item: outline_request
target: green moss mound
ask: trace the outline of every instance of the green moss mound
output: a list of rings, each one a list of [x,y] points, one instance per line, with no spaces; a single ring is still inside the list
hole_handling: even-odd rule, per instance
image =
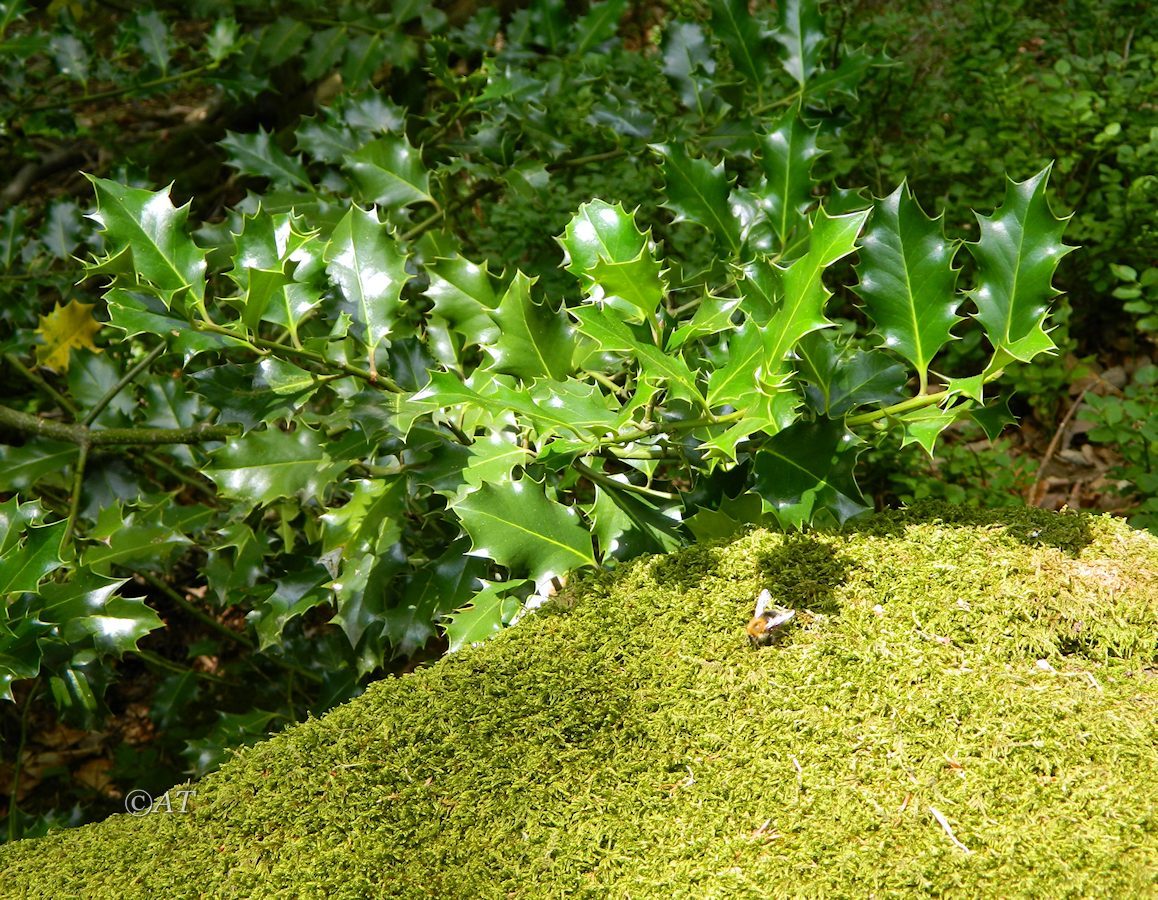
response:
[[[1004,896],[1154,897],[1158,880],[1158,540],[1112,519],[1029,511],[990,513],[921,506],[845,533],[787,537],[756,530],[729,542],[646,559],[573,583],[555,605],[490,642],[403,678],[377,683],[361,698],[246,751],[197,786],[187,813],[129,816],[0,848],[0,891],[4,896],[631,897],[859,896],[920,893]],[[774,646],[753,650],[742,629],[763,587],[800,610],[796,622]]]

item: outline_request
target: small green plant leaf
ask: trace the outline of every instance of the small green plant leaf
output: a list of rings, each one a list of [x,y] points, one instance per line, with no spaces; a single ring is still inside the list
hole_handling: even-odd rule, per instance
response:
[[[1063,244],[1061,238],[1068,219],[1057,219],[1051,211],[1045,193],[1050,167],[1022,182],[1009,181],[1003,205],[990,216],[978,216],[981,232],[980,240],[965,245],[977,262],[975,286],[969,293],[978,308],[975,318],[982,324],[999,360],[1001,356],[1024,361],[1055,348],[1044,327],[1050,300],[1059,293],[1052,287],[1052,277],[1060,260],[1075,248]]]
[[[958,270],[952,266],[957,245],[945,239],[941,218],[929,220],[911,195],[906,183],[902,182],[893,193],[876,204],[861,242],[860,261],[856,268],[861,281],[855,289],[864,301],[866,312],[876,324],[885,346],[911,362],[917,371],[921,393],[926,388],[928,367],[941,348],[952,339],[951,329],[961,318],[954,313],[960,301],[956,288]]]
[[[580,54],[585,53],[616,35],[619,22],[627,6],[627,0],[602,0],[604,1],[591,4],[589,11],[576,22],[573,29],[575,44],[575,53]]]
[[[346,158],[346,164],[361,192],[362,199],[390,210],[421,202],[434,202],[429,190],[429,174],[422,160],[420,151],[412,146],[403,135],[389,135],[370,142]]]
[[[345,302],[344,309],[352,318],[358,336],[365,344],[372,369],[376,348],[392,333],[402,289],[409,276],[406,270],[406,256],[373,209],[364,210],[355,204],[336,226],[324,255],[327,273],[342,292]]]
[[[831,332],[817,331],[806,335],[797,346],[798,370],[807,382],[805,395],[814,412],[836,419],[858,407],[870,405],[886,405],[898,402],[903,398],[904,388],[909,376],[904,367],[886,354],[875,350],[868,351],[840,345],[828,336]]]
[[[229,132],[219,144],[228,151],[228,164],[243,174],[269,179],[276,186],[290,186],[313,190],[307,173],[300,160],[285,153],[271,139],[271,135],[260,128],[254,134],[237,134]]]
[[[772,33],[772,38],[784,48],[784,55],[781,64],[802,89],[820,67],[820,54],[825,38],[822,21],[817,3],[812,0],[779,0],[778,5],[778,27]]]
[[[564,315],[551,309],[546,303],[536,303],[531,297],[532,279],[517,271],[500,303],[490,316],[498,327],[498,337],[483,347],[492,360],[490,368],[497,372],[514,375],[527,382],[541,376],[558,380],[565,379],[570,372],[574,345],[574,332]]]
[[[24,592],[35,592],[40,582],[46,575],[62,566],[61,543],[67,527],[66,520],[51,524],[27,527],[27,539],[22,545],[12,546],[0,558],[0,597],[10,594]]]
[[[765,52],[761,46],[760,36],[761,30],[750,14],[747,0],[713,0],[711,21],[712,31],[724,44],[737,70],[754,87],[759,91],[763,84],[765,73]]]
[[[581,566],[595,565],[590,533],[581,525],[573,508],[564,506],[547,498],[541,485],[524,476],[521,480],[487,484],[455,503],[453,507],[472,540],[471,554],[492,559],[506,567],[517,577],[527,576],[538,583]]]
[[[771,510],[783,527],[800,528],[823,509],[829,511],[840,524],[868,509],[853,477],[856,454],[851,447],[854,439],[839,420],[820,420],[798,422],[776,434],[756,454],[754,466],[755,489],[763,501],[765,510]]]
[[[39,592],[42,605],[38,615],[42,621],[56,625],[63,640],[74,645],[90,642],[100,652],[119,655],[137,649],[138,641],[154,630],[164,627],[164,622],[142,599],[122,597],[116,593],[128,579],[109,580],[97,574],[81,570],[69,583],[47,585]]]
[[[741,244],[739,221],[732,215],[729,205],[729,184],[723,161],[714,166],[703,158],[691,159],[682,145],[660,144],[652,147],[663,159],[662,168],[666,190],[664,205],[676,213],[676,221],[691,221],[708,229],[725,248],[734,254],[739,252]]]
[[[821,154],[816,142],[817,130],[806,125],[796,109],[791,109],[765,133],[758,137],[759,160],[766,179],[756,192],[781,248],[785,247],[791,234],[806,221],[806,212],[813,201],[811,171],[814,160]]]
[[[212,462],[204,471],[223,494],[251,505],[266,505],[280,498],[299,496],[303,498],[318,498],[338,473],[346,468],[348,463],[331,459],[325,449],[326,443],[320,432],[300,425],[290,434],[275,428],[251,432],[212,454]]]
[[[157,290],[167,308],[179,292],[189,291],[197,300],[204,297],[206,256],[184,231],[190,205],[175,208],[169,198],[169,189],[157,192],[123,186],[113,181],[86,175],[95,188],[98,210],[91,217],[102,226],[109,257],[127,250],[131,251],[131,263],[140,278]]]
[[[482,588],[475,593],[470,604],[443,618],[444,626],[449,643],[449,652],[456,652],[466,647],[486,640],[499,632],[512,621],[522,605],[518,599],[511,595],[511,591],[526,583],[526,579],[516,579],[512,581],[496,582],[482,582]]]

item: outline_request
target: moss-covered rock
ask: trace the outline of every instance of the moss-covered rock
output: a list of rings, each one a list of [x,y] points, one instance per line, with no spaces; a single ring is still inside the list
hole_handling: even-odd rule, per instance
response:
[[[4,896],[415,897],[662,897],[861,896],[918,893],[1004,896],[1154,897],[1158,884],[1158,540],[1112,519],[1038,512],[986,513],[927,507],[879,517],[848,533],[786,537],[757,530],[726,543],[644,560],[574,582],[554,605],[496,639],[405,677],[376,684],[362,697],[246,751],[196,786],[188,811],[129,816],[0,848],[0,891]],[[743,631],[757,593],[764,587],[800,613],[779,643],[753,650]]]

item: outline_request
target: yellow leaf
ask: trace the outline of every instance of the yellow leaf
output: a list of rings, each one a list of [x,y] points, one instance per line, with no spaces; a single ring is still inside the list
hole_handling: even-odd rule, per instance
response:
[[[45,343],[36,347],[37,364],[63,374],[69,368],[69,353],[72,348],[91,350],[98,353],[102,351],[95,346],[92,339],[102,326],[92,315],[93,305],[80,303],[74,300],[62,308],[58,303],[49,315],[40,317],[40,323],[36,332]]]

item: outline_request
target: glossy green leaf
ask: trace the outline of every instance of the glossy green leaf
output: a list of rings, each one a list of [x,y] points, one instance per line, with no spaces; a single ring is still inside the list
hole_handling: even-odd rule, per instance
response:
[[[390,335],[394,327],[402,288],[409,277],[406,271],[406,255],[373,210],[363,210],[355,204],[336,226],[324,255],[327,273],[342,292],[345,303],[343,308],[352,318],[357,334],[366,347],[371,362],[379,344]]]
[[[26,527],[27,537],[23,544],[12,546],[0,557],[0,597],[15,593],[36,591],[40,582],[46,575],[62,566],[61,545],[67,525],[64,520],[55,523]]]
[[[17,545],[28,529],[41,519],[44,512],[37,501],[22,502],[19,496],[14,495],[0,505],[0,558],[11,549]]]
[[[586,293],[595,302],[609,304],[622,311],[629,320],[640,322],[654,315],[666,289],[660,264],[656,259],[650,238],[638,229],[633,216],[625,211],[621,204],[610,205],[599,199],[582,205],[559,239],[565,253],[564,265],[583,282]]]
[[[759,161],[765,177],[757,192],[768,220],[782,249],[795,231],[806,224],[806,213],[813,200],[811,171],[814,160],[822,154],[816,145],[817,130],[806,125],[796,109],[791,109],[765,133],[758,137]]]
[[[43,656],[43,652],[39,640],[53,627],[33,617],[21,617],[10,623],[0,617],[0,700],[13,701],[12,684],[16,681],[35,677],[40,673]]]
[[[784,54],[781,64],[793,79],[803,88],[820,67],[822,50],[825,37],[821,18],[816,0],[778,0],[778,26],[772,33],[772,38],[784,48]]]
[[[941,348],[952,339],[951,329],[961,318],[954,313],[960,302],[956,289],[958,270],[952,266],[957,244],[945,240],[942,219],[928,219],[911,195],[903,181],[894,192],[876,204],[862,240],[857,270],[860,280],[855,290],[864,301],[866,313],[873,319],[886,347],[902,356],[916,368],[921,387],[926,385],[928,367]]]
[[[429,343],[437,358],[445,364],[457,366],[461,350],[472,345],[483,345],[493,342],[498,336],[500,330],[488,312],[500,305],[486,264],[478,265],[460,256],[433,260],[424,268],[430,281],[425,293],[433,302],[428,328]]]
[[[575,22],[574,29],[575,53],[580,54],[587,52],[616,35],[620,21],[627,6],[627,0],[603,0],[591,4],[589,11]]]
[[[904,388],[909,376],[904,367],[882,352],[873,350],[868,351],[840,345],[828,337],[829,332],[818,331],[806,335],[797,346],[798,370],[807,383],[806,398],[814,411],[829,418],[837,418],[861,406],[882,406],[898,402],[904,398]]]
[[[755,490],[783,527],[800,528],[822,509],[829,511],[840,524],[868,509],[853,477],[856,454],[852,447],[853,437],[839,420],[817,420],[810,422],[801,421],[773,436],[756,455],[754,467]]]
[[[666,343],[666,348],[669,353],[678,349],[690,341],[703,337],[717,334],[732,327],[731,319],[741,301],[737,299],[721,298],[710,294],[706,294],[697,306],[692,318],[671,332]]]
[[[563,313],[554,311],[545,303],[536,303],[531,297],[532,278],[517,272],[498,306],[490,315],[498,328],[498,336],[483,347],[491,359],[490,368],[497,372],[514,375],[526,381],[539,377],[548,377],[558,381],[566,378],[571,369],[574,340],[574,332]]]
[[[1068,219],[1057,219],[1051,211],[1045,193],[1050,166],[1034,176],[1022,182],[1009,181],[1003,205],[990,216],[978,216],[981,232],[979,242],[965,244],[977,263],[975,286],[969,293],[979,310],[974,316],[982,325],[997,354],[1025,362],[1055,347],[1044,327],[1050,300],[1059,293],[1052,287],[1052,277],[1060,260],[1074,249],[1062,243],[1062,234]]]
[[[387,608],[384,614],[384,636],[388,640],[395,655],[408,657],[424,647],[435,634],[435,623],[444,616],[465,605],[472,596],[481,576],[486,573],[487,564],[482,560],[467,554],[469,543],[465,537],[449,544],[441,556],[411,574],[396,601]]]
[[[761,45],[761,28],[752,18],[747,0],[714,0],[711,4],[712,14],[711,21],[712,33],[723,42],[737,70],[759,92],[763,84],[765,75],[765,52]]]
[[[123,186],[113,181],[86,175],[95,188],[98,211],[91,217],[102,226],[106,245],[111,256],[130,249],[133,266],[140,278],[156,288],[167,308],[179,292],[188,291],[197,299],[204,297],[205,277],[205,253],[197,247],[185,232],[189,204],[175,209],[169,198],[169,189],[157,192]]]
[[[313,190],[308,174],[299,158],[288,155],[271,140],[272,135],[259,127],[255,133],[243,134],[228,132],[220,144],[227,152],[227,163],[245,175],[267,178],[276,185],[303,188],[307,190]]]
[[[595,565],[590,535],[580,523],[574,510],[548,499],[541,485],[528,478],[485,485],[454,504],[453,508],[472,540],[471,555],[489,558],[508,568],[516,577],[527,576],[538,582],[582,566]]]
[[[90,641],[99,652],[119,654],[137,649],[138,640],[165,625],[157,613],[141,599],[121,597],[117,592],[128,579],[109,580],[97,574],[82,571],[68,583],[47,585],[40,591],[41,607],[38,613],[40,620],[58,626],[60,638],[73,645]]]
[[[321,433],[299,424],[293,432],[287,433],[275,428],[250,432],[211,454],[211,463],[204,471],[224,495],[251,505],[266,505],[279,498],[299,496],[305,499],[320,497],[325,488],[349,463],[332,460],[326,451],[327,443]]]
[[[662,510],[646,499],[630,492],[596,484],[595,489],[595,501],[584,507],[592,523],[591,532],[597,542],[602,560],[616,559],[625,560],[647,553],[664,553],[671,552],[683,545],[686,539],[681,532],[680,512],[677,508]]]
[[[362,199],[388,209],[393,209],[420,202],[433,202],[429,187],[429,174],[421,158],[421,154],[401,135],[389,135],[370,142],[346,158],[346,164],[360,190]]]
[[[169,29],[155,9],[139,12],[133,23],[138,45],[144,55],[163,75],[167,74],[172,52],[172,45]]]
[[[676,85],[684,105],[702,115],[719,102],[711,86],[716,64],[702,28],[698,23],[674,21],[665,29],[663,55],[663,71]]]
[[[444,626],[449,643],[449,651],[454,652],[486,640],[499,632],[510,623],[521,607],[520,601],[510,594],[512,590],[526,583],[525,578],[494,583],[484,581],[481,588],[474,595],[470,604],[444,617]]]
[[[738,253],[741,246],[739,224],[729,208],[729,184],[723,161],[713,167],[706,159],[691,159],[680,145],[659,144],[652,147],[663,158],[662,171],[665,179],[666,197],[663,204],[676,213],[676,221],[691,221],[708,229],[724,247],[733,253]]]
[[[18,447],[0,444],[0,491],[11,491],[29,488],[42,478],[52,474],[58,474],[76,462],[77,448],[74,444],[40,439],[33,439]]]
[[[259,642],[260,649],[264,651],[281,642],[285,627],[294,619],[314,608],[330,601],[332,593],[324,587],[330,580],[330,576],[324,567],[318,564],[312,564],[303,569],[291,572],[276,580],[274,592],[262,602],[255,612],[250,614]]]
[[[963,411],[973,404],[967,403],[962,406],[949,409],[944,409],[939,406],[932,406],[906,413],[902,419],[904,431],[902,442],[902,448],[914,443],[919,444],[932,458],[937,438],[946,428],[962,416]]]
[[[820,208],[813,223],[808,252],[782,272],[783,300],[764,330],[764,353],[760,376],[769,387],[777,386],[786,374],[785,364],[789,354],[805,334],[831,325],[824,315],[824,308],[830,293],[823,284],[822,276],[827,267],[853,252],[857,236],[868,215],[867,211],[832,217]]]

